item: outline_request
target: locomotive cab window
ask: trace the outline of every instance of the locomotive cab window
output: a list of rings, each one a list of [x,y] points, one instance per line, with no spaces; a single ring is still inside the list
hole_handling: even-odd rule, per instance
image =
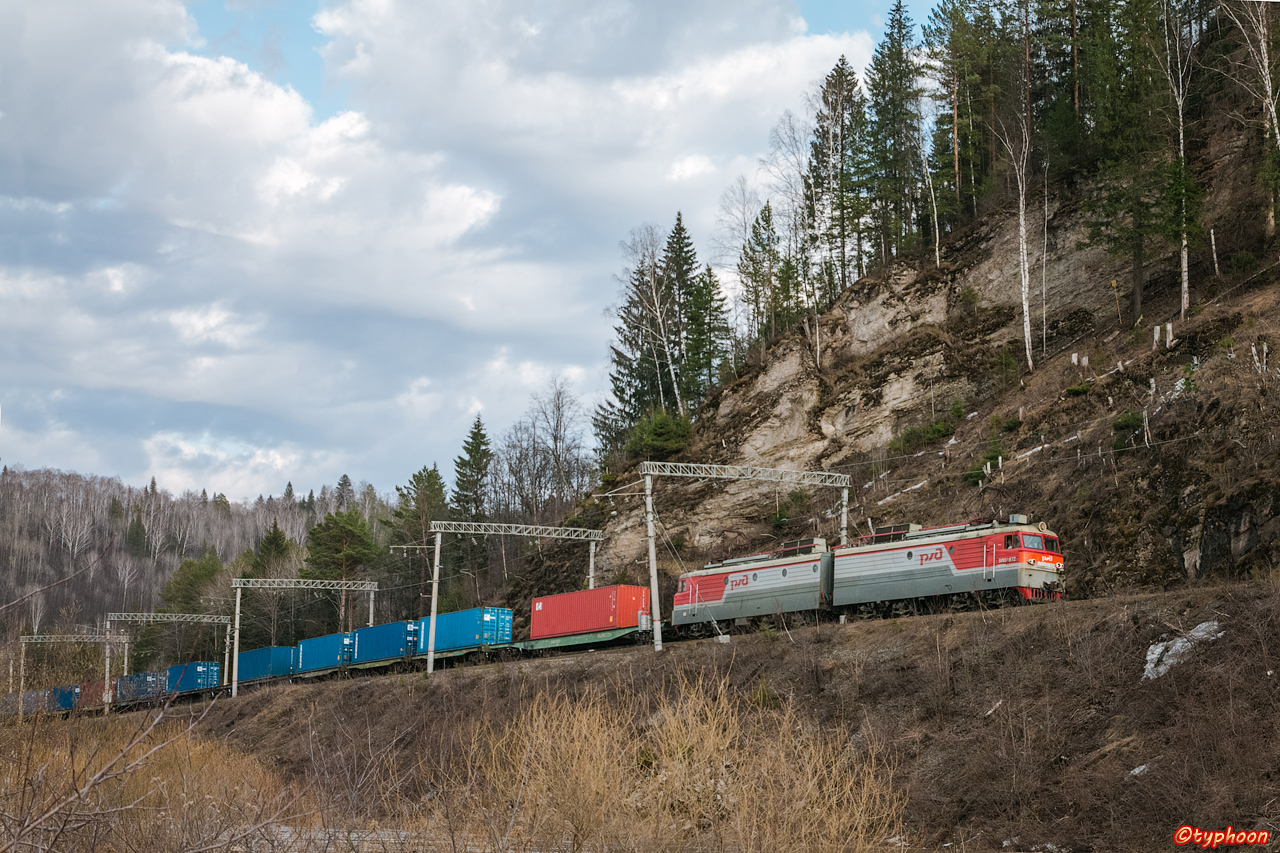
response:
[[[1017,547],[1017,535],[1006,535],[1004,541],[1004,548],[1011,550]]]
[[[1022,534],[1023,544],[1026,548],[1037,550],[1044,550],[1044,537],[1033,534]]]
[[[1045,537],[1045,549],[1053,553],[1060,553],[1058,540],[1051,537]]]
[[[679,587],[679,592],[685,592],[687,588],[687,581],[681,579]]]

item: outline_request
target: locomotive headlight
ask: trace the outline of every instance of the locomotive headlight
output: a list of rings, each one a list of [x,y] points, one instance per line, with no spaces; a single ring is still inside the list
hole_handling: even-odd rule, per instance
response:
[[[1027,562],[1031,565],[1036,565],[1037,561],[1038,560],[1034,557],[1030,557]]]

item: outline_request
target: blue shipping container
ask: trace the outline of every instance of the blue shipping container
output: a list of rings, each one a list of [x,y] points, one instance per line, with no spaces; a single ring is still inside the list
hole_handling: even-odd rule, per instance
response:
[[[171,667],[167,671],[166,692],[171,693],[181,693],[212,689],[219,685],[220,665],[215,662],[192,662]]]
[[[23,693],[21,698],[22,712],[25,716],[46,710],[48,697],[49,690],[36,690]]]
[[[292,675],[296,661],[297,647],[280,647],[272,646],[241,652],[238,657],[237,680],[242,683],[263,679]]]
[[[418,624],[415,620],[407,622],[396,622],[359,629],[353,632],[352,662],[357,664],[402,659],[416,652]]]
[[[437,614],[436,621],[435,651],[439,652],[478,648],[482,645],[493,645],[511,642],[513,610],[507,608],[485,607],[444,614]],[[428,617],[420,620],[418,643],[418,654],[426,655],[429,641],[430,621]]]
[[[306,673],[335,669],[350,663],[352,655],[352,639],[350,634],[339,633],[303,640],[299,645],[295,672]]]
[[[76,698],[79,691],[79,686],[65,686],[49,689],[46,709],[52,712],[73,710],[76,704]]]
[[[120,676],[116,681],[116,692],[115,701],[120,702],[136,701],[158,697],[163,691],[163,685],[159,674],[150,672],[143,672]]]

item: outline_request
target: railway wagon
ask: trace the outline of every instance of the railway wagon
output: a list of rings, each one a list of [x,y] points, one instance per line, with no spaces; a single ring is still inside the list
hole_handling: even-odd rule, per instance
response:
[[[220,673],[220,664],[203,660],[169,667],[167,671],[166,686],[166,693],[186,693],[213,689],[219,687]]]
[[[960,597],[994,603],[1011,594],[1024,600],[1055,599],[1061,596],[1062,557],[1057,536],[1042,523],[1033,527],[1025,515],[1014,514],[1004,523],[986,519],[945,527],[925,528],[918,525],[904,525],[863,537],[852,546],[835,550],[831,604],[837,608],[852,608],[864,615],[893,602]]]
[[[419,623],[415,621],[402,621],[361,628],[351,633],[351,664],[358,666],[372,663],[399,660],[412,656],[415,652],[418,642]]]
[[[673,607],[673,622],[676,626],[726,619],[738,619],[789,612],[812,611],[829,603],[833,555],[827,550],[824,538],[816,538],[786,543],[775,551],[727,560],[681,576]]]
[[[88,709],[102,707],[107,701],[107,682],[102,679],[83,683],[78,686],[78,690],[75,700],[75,709]]]
[[[164,691],[165,684],[158,673],[150,672],[142,672],[123,675],[115,680],[116,692],[115,701],[122,703],[146,701],[158,698]]]
[[[289,647],[269,646],[242,652],[238,656],[237,678],[240,683],[250,682],[278,677],[286,677],[292,674],[296,665],[297,647]]]
[[[594,633],[624,629],[637,629],[650,612],[648,587],[627,585],[612,585],[558,595],[533,598],[530,625],[530,638],[536,640],[570,635]]]
[[[513,611],[507,608],[483,607],[436,615],[435,653],[478,650],[483,647],[510,643],[512,638]],[[430,618],[424,618],[419,621],[417,655],[426,655],[430,636]]]
[[[799,540],[773,551],[725,561],[682,575],[673,602],[673,624],[677,626],[743,619],[765,615],[832,609],[862,615],[887,615],[911,613],[917,606],[995,604],[1012,596],[1024,601],[1060,598],[1063,561],[1057,536],[1042,524],[1031,526],[1026,516],[1014,514],[1005,522],[983,519],[945,527],[927,528],[912,524],[881,528],[849,545],[829,548],[824,539]]]
[[[350,664],[352,657],[353,639],[350,633],[337,633],[304,640],[299,643],[295,673],[306,676],[318,675]]]
[[[74,710],[80,690],[79,685],[71,685],[52,688],[47,692],[46,710],[52,712],[61,712]]]
[[[48,696],[50,691],[48,689],[32,690],[24,692],[20,698],[21,712],[24,715],[29,715],[46,710],[48,707]]]

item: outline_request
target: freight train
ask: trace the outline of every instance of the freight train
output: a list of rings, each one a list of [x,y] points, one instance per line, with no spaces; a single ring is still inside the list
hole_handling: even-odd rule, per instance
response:
[[[1060,599],[1062,592],[1063,559],[1057,535],[1042,523],[1032,526],[1026,516],[1012,515],[1004,522],[984,518],[946,527],[924,528],[916,524],[879,528],[847,545],[830,547],[820,538],[785,543],[767,552],[717,562],[680,576],[671,611],[676,637],[725,632],[762,618],[831,614],[866,618]],[[532,599],[529,640],[512,641],[512,610],[488,607],[437,615],[434,657],[443,659],[496,654],[540,654],[551,650],[593,647],[648,636],[652,629],[649,588],[616,585]],[[268,647],[241,652],[237,658],[237,683],[247,685],[402,665],[415,666],[427,656],[431,620],[426,618],[385,624],[304,640],[295,647]],[[194,662],[169,668],[167,673],[134,673],[113,680],[110,702],[127,707],[226,690],[216,662]],[[0,697],[0,716],[100,708],[107,702],[106,681]]]
[[[822,538],[786,543],[773,551],[722,561],[682,575],[673,601],[672,622],[677,628],[709,625],[719,632],[723,626],[775,614],[832,612],[860,617],[889,616],[1000,605],[1012,601],[1056,600],[1061,597],[1063,561],[1058,537],[1042,523],[1032,526],[1025,515],[1011,515],[1005,523],[989,518],[944,527],[926,528],[913,524],[880,528],[848,545],[830,548]]]

